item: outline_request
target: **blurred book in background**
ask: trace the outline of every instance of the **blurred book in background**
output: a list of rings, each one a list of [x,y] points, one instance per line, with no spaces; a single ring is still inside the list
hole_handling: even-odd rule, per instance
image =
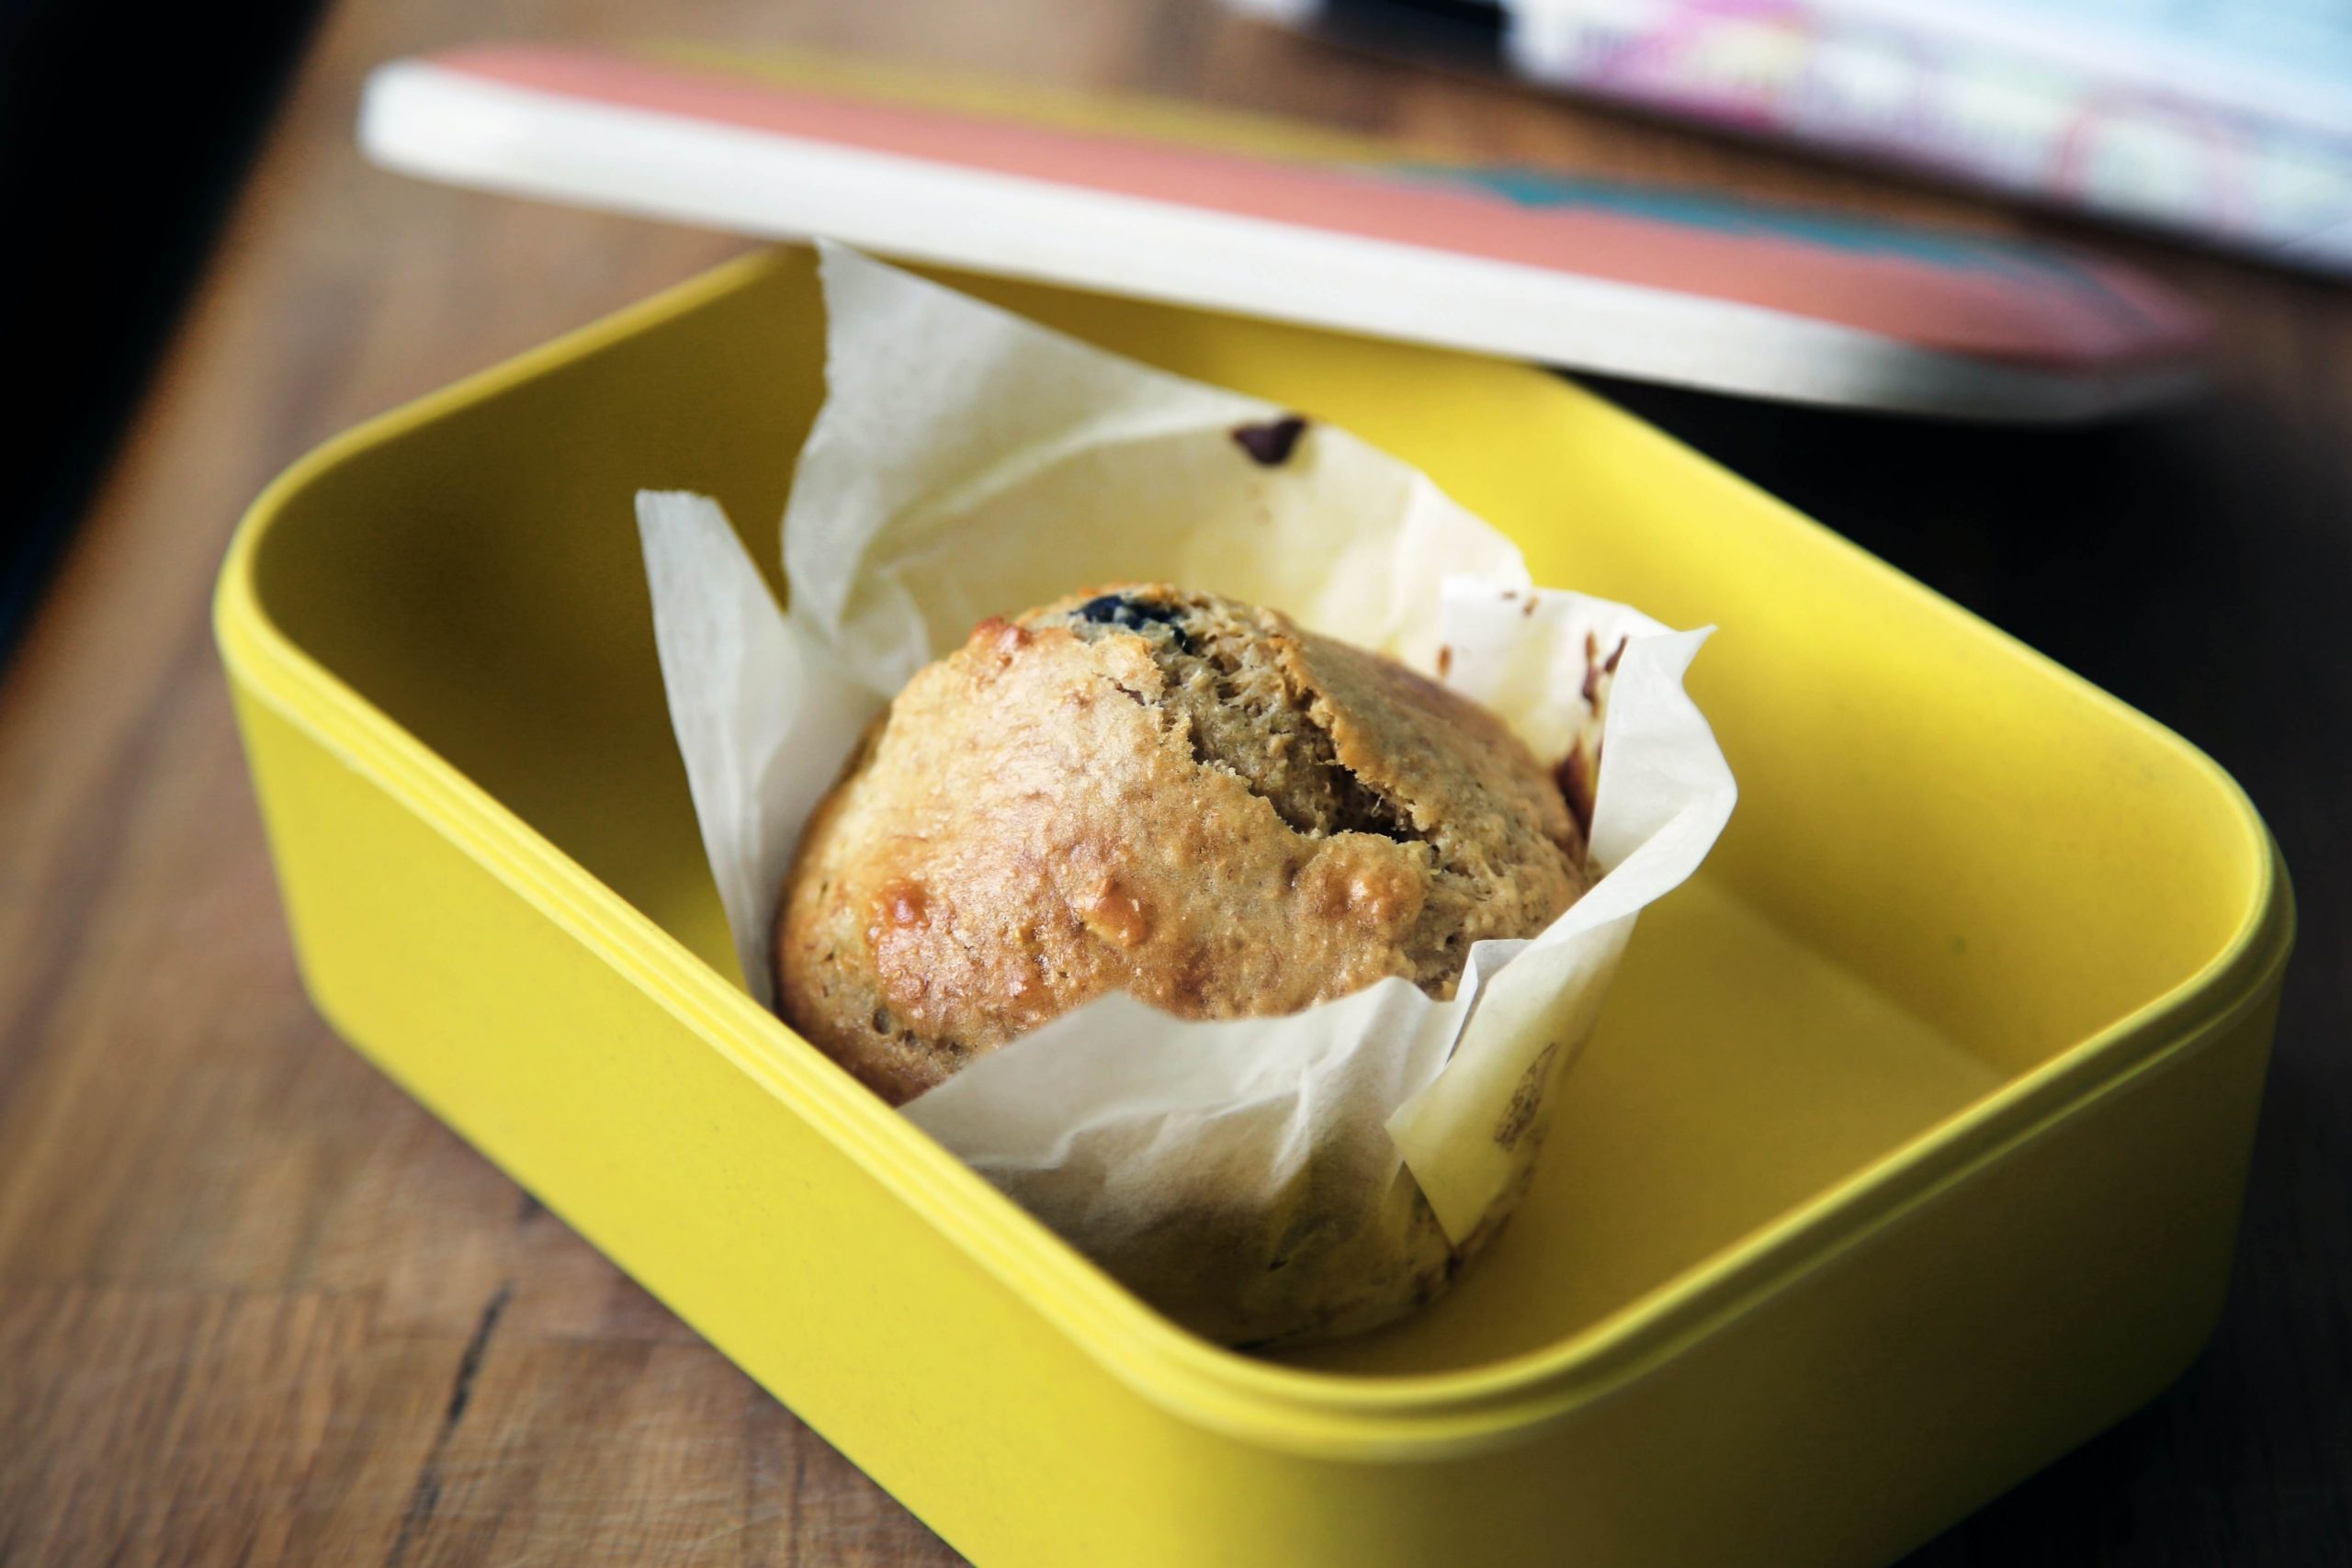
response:
[[[2352,6],[2342,0],[1227,0],[1237,10],[1389,51],[1415,55],[1474,52],[1537,84],[1916,171],[2113,220],[2167,231],[2283,265],[2352,276]]]

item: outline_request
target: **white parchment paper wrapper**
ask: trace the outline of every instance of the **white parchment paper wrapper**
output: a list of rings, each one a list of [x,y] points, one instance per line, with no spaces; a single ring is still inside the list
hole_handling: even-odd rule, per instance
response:
[[[801,455],[783,533],[792,613],[781,612],[715,502],[682,492],[641,492],[638,505],[665,686],[699,821],[749,987],[772,1006],[771,934],[795,843],[865,726],[919,668],[963,642],[974,624],[1111,580],[1163,580],[1282,608],[1308,627],[1392,654],[1497,710],[1545,761],[1596,783],[1589,840],[1601,880],[1534,940],[1478,942],[1454,998],[1439,1002],[1400,978],[1286,1018],[1186,1022],[1118,994],[1092,1001],[972,1064],[904,1109],[921,1126],[1148,1300],[1213,1337],[1250,1344],[1351,1331],[1392,1319],[1437,1292],[1506,1216],[1528,1180],[1551,1084],[1588,1034],[1639,910],[1689,876],[1716,840],[1736,799],[1732,775],[1680,679],[1706,633],[1671,631],[1623,604],[1532,586],[1517,548],[1408,466],[1331,426],[1312,423],[1282,462],[1254,458],[1234,434],[1291,412],[1137,365],[839,247],[823,246],[830,397]]]

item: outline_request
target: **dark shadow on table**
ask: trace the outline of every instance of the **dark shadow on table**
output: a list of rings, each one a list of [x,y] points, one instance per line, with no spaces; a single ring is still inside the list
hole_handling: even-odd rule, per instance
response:
[[[0,0],[0,333],[19,410],[0,422],[8,500],[0,520],[0,663],[6,662],[62,543],[89,502],[233,197],[313,21],[317,0],[246,0],[222,6],[73,0]]]

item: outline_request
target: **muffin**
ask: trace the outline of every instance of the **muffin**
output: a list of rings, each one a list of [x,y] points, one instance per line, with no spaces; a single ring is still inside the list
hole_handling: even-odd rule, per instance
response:
[[[1586,889],[1584,845],[1556,782],[1495,716],[1389,659],[1298,628],[1280,613],[1163,584],[1123,584],[978,626],[965,645],[917,673],[873,728],[809,823],[788,877],[775,942],[778,994],[793,1026],[893,1104],[912,1099],[976,1057],[1114,988],[1183,1018],[1287,1014],[1395,976],[1450,997],[1476,941],[1534,936]]]

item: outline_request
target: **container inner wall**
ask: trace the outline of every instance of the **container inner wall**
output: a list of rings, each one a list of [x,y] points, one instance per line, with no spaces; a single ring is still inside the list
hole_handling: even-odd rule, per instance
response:
[[[1691,682],[1741,779],[1742,805],[1707,871],[1645,919],[1597,1037],[1565,1084],[1536,1189],[1499,1246],[1449,1300],[1400,1330],[1296,1356],[1336,1371],[1434,1371],[1474,1366],[1560,1341],[2195,975],[2250,916],[2260,854],[2230,792],[2176,739],[2007,643],[1886,569],[1571,385],[1516,365],[968,277],[957,283],[1120,351],[1329,417],[1397,452],[1521,542],[1539,581],[1628,599],[1673,624],[1720,626]],[[729,288],[527,379],[361,448],[313,478],[270,528],[254,564],[262,609],[298,646],[629,902],[730,977],[734,964],[663,710],[630,499],[639,487],[700,489],[719,497],[770,573],[793,457],[822,396],[822,317],[808,254],[786,250]]]

